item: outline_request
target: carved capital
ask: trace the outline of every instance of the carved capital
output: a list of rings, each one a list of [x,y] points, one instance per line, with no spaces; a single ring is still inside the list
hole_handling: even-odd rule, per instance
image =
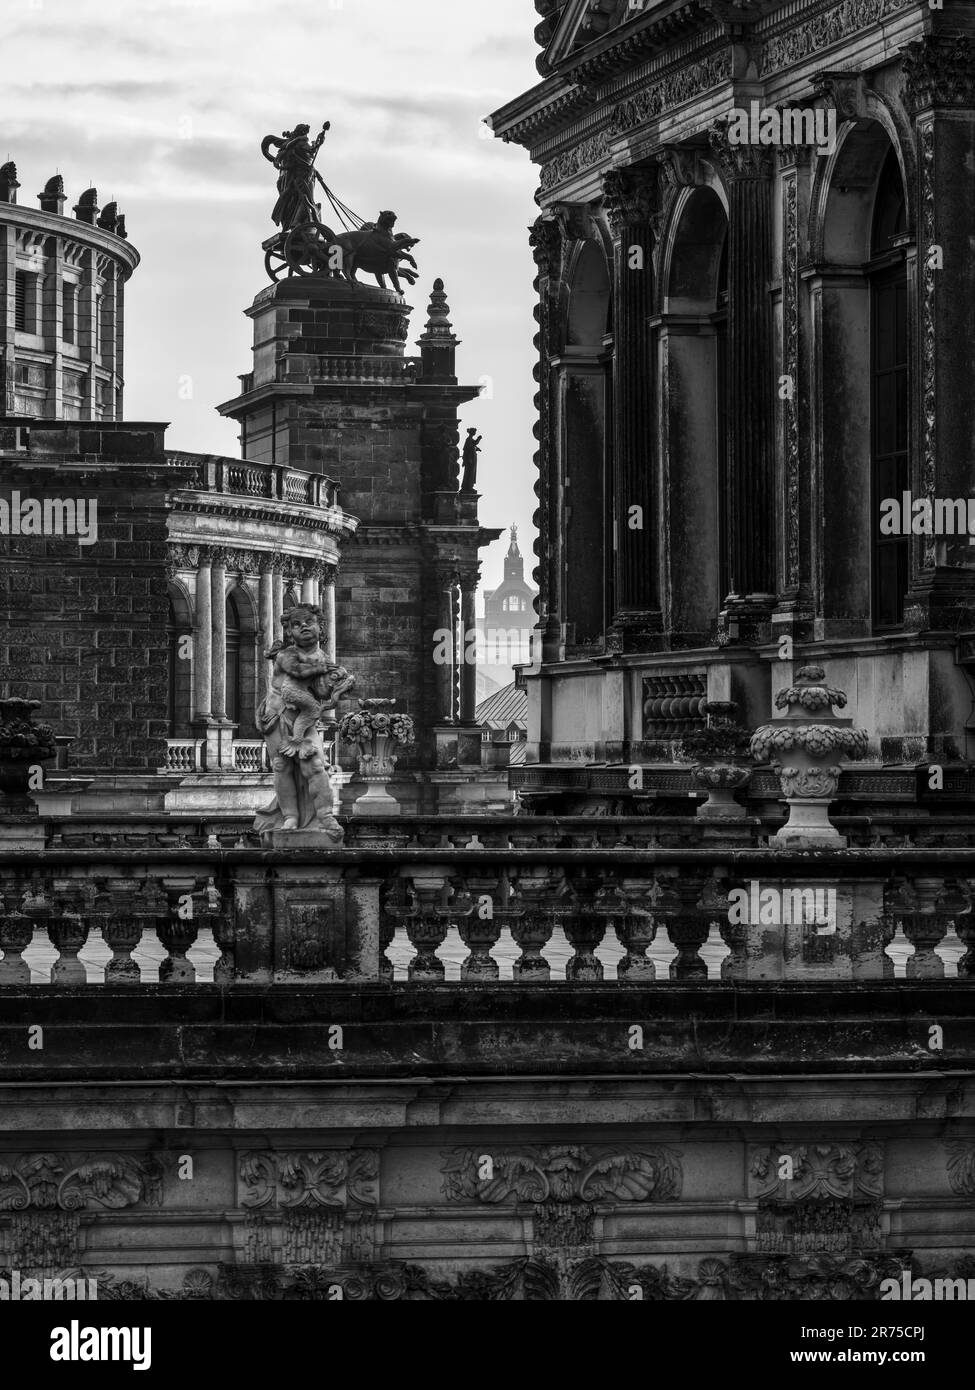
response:
[[[870,116],[866,100],[868,88],[864,74],[845,70],[824,69],[814,74],[812,80],[814,90],[817,96],[830,100],[837,113],[839,121],[853,121]]]
[[[235,572],[239,570],[239,554],[231,549],[217,547],[210,550],[210,563],[212,567],[223,568],[227,571]]]
[[[201,552],[200,548],[196,546],[170,543],[167,548],[167,572],[172,578],[179,570],[191,571],[196,569]]]
[[[612,233],[617,238],[625,227],[647,225],[650,221],[657,198],[657,174],[655,169],[630,168],[609,171],[603,178],[604,206]]]
[[[729,181],[767,179],[771,177],[773,164],[770,149],[761,145],[733,143],[729,138],[727,121],[722,121],[708,132],[709,146],[724,178]]]
[[[936,34],[909,44],[902,50],[906,104],[913,114],[934,107],[975,108],[975,46],[967,34]]]
[[[541,277],[558,278],[561,269],[563,237],[563,228],[559,219],[549,214],[542,214],[529,227],[529,239],[536,265]]]

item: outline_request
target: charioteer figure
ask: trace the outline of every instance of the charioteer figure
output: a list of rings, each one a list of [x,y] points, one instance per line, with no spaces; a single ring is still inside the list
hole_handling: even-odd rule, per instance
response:
[[[304,123],[297,125],[293,131],[285,131],[282,136],[268,135],[262,142],[262,154],[280,171],[277,182],[278,198],[272,213],[272,220],[285,231],[306,222],[317,222],[318,206],[315,201],[315,159],[331,124],[327,120],[315,140],[309,141],[310,126]]]

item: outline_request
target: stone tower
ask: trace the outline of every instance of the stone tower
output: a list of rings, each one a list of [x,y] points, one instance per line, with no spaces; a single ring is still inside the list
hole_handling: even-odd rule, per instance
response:
[[[415,763],[422,771],[479,761],[479,738],[474,722],[476,666],[464,660],[468,645],[460,635],[474,630],[479,549],[501,534],[478,525],[476,492],[459,492],[457,409],[478,395],[479,387],[459,385],[455,372],[456,339],[442,280],[435,281],[418,356],[405,356],[411,307],[392,291],[317,275],[299,275],[265,287],[247,312],[254,324],[254,369],[242,377],[242,394],[219,407],[222,414],[239,421],[242,456],[248,460],[323,472],[339,483],[344,507],[360,521],[355,540],[346,550],[335,594],[338,659],[358,674],[358,693],[364,697],[393,696],[416,720],[418,735]]]

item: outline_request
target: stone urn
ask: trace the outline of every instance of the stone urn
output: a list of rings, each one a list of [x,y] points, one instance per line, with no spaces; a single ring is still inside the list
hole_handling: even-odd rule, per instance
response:
[[[864,730],[853,728],[853,720],[833,714],[833,707],[844,708],[847,702],[846,693],[825,684],[825,670],[817,665],[800,668],[795,684],[779,693],[774,704],[786,714],[757,729],[751,740],[751,751],[756,762],[770,762],[779,779],[790,812],[788,822],[773,836],[776,844],[795,847],[826,845],[844,847],[846,842],[829,820],[827,809],[836,796],[843,758],[858,760],[864,756],[869,738]]]
[[[32,768],[42,762],[54,759],[57,752],[54,733],[50,726],[32,723],[32,716],[41,706],[41,701],[19,698],[0,699],[0,813],[36,814],[36,808],[29,795]]]
[[[394,710],[396,701],[392,699],[358,700],[359,709],[344,716],[338,732],[345,742],[357,745],[359,750],[358,771],[367,784],[367,790],[354,802],[353,815],[357,817],[390,817],[400,815],[401,809],[395,798],[388,793],[386,786],[394,774],[399,749],[415,744],[415,732],[412,717]]]
[[[745,808],[735,800],[734,792],[746,785],[752,773],[748,731],[734,720],[738,708],[734,702],[708,702],[703,705],[706,728],[685,735],[677,749],[678,761],[693,763],[691,773],[694,781],[708,792],[708,799],[697,808],[697,818],[708,820],[743,819],[747,813]]]

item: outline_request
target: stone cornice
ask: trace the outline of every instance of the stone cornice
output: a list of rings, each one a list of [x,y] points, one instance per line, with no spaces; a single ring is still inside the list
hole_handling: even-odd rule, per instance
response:
[[[315,531],[341,539],[348,539],[359,526],[358,519],[341,512],[339,508],[316,508],[292,502],[275,503],[269,500],[205,493],[179,492],[172,497],[172,515],[177,518],[181,515],[212,516],[240,520],[257,521],[287,528]]]

